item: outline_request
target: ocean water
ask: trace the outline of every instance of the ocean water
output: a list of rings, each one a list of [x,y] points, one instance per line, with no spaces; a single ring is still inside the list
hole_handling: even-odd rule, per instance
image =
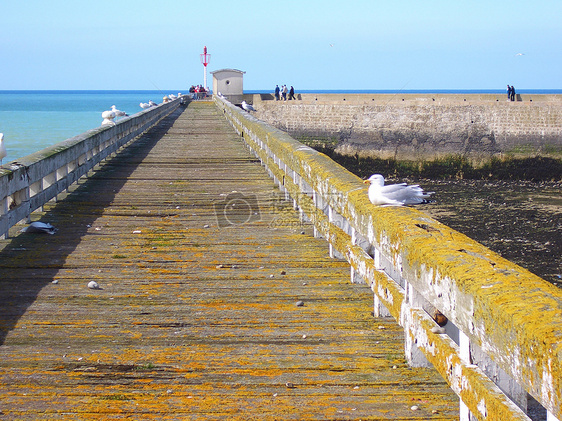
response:
[[[172,93],[176,94],[182,90],[165,92],[157,91],[0,91],[0,133],[4,133],[4,142],[8,154],[3,163],[14,161],[64,140],[100,126],[102,121],[101,115],[103,111],[110,110],[113,105],[130,115],[136,114],[142,110],[138,103],[152,100],[161,104],[163,96]]]
[[[100,126],[102,121],[101,113],[113,105],[131,115],[142,111],[138,103],[152,100],[160,104],[164,95],[181,92],[187,93],[187,89],[162,92],[158,90],[120,91],[0,91],[0,132],[4,134],[4,141],[8,154],[3,163],[14,161],[64,140]],[[491,93],[504,93],[503,90],[337,90],[297,90],[297,93]],[[552,90],[522,90],[517,92],[525,94],[562,94],[562,90],[550,89]],[[257,91],[246,91],[246,93],[269,93],[268,89]]]

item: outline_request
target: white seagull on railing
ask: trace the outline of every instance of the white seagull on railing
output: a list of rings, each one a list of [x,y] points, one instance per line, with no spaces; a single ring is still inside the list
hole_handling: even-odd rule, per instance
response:
[[[368,190],[368,195],[371,202],[376,205],[382,205],[397,206],[421,204],[422,203],[427,202],[427,200],[433,192],[424,192],[422,188],[418,185],[408,185],[405,183],[385,185],[385,181],[383,176],[379,174],[375,174],[363,182],[371,184]]]
[[[157,106],[158,104],[151,100],[149,100],[149,104],[152,108],[152,106]]]
[[[242,108],[248,112],[255,111],[256,111],[254,107],[253,106],[249,104],[244,101],[242,101]]]
[[[117,117],[121,117],[128,116],[125,112],[117,109],[115,105],[112,105],[112,110],[114,113],[116,118]]]
[[[150,104],[148,103],[142,103],[142,102],[139,104],[142,109],[146,109],[150,108]]]
[[[113,121],[115,118],[115,114],[113,111],[109,110],[102,112],[102,119],[103,117],[102,125],[115,125],[115,122]]]
[[[2,165],[2,161],[7,155],[7,151],[5,146],[3,142],[4,134],[2,133],[0,133],[0,165]]]

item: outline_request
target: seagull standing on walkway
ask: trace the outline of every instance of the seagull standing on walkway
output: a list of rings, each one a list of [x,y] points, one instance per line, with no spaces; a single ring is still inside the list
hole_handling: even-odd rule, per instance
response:
[[[418,185],[408,185],[405,183],[385,185],[385,180],[383,176],[379,174],[375,174],[363,182],[366,183],[370,183],[368,194],[370,200],[374,205],[391,206],[397,206],[421,204],[427,201],[427,200],[433,192],[424,192],[422,188]]]
[[[0,165],[2,165],[2,161],[7,155],[7,151],[5,146],[3,142],[4,134],[2,133],[0,133]]]
[[[243,109],[248,112],[255,111],[256,111],[254,107],[253,106],[249,104],[244,101],[242,101],[242,105],[241,103]]]
[[[52,235],[56,233],[57,229],[49,223],[45,223],[37,221],[33,222],[29,225],[21,230],[21,232],[34,233],[45,233],[50,234]]]

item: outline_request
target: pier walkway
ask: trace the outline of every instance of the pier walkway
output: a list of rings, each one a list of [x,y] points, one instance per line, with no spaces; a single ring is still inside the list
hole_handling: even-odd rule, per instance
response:
[[[443,420],[458,419],[459,400],[435,369],[409,367],[405,360],[402,328],[391,318],[373,318],[373,297],[368,285],[349,284],[349,264],[329,257],[327,242],[312,235],[312,226],[301,223],[290,202],[285,201],[261,165],[248,150],[213,103],[197,102],[181,108],[70,188],[69,192],[31,216],[59,228],[55,235],[18,233],[21,226],[11,228],[11,238],[0,242],[0,420],[79,419],[358,419]],[[87,288],[90,281],[98,282],[100,289]]]

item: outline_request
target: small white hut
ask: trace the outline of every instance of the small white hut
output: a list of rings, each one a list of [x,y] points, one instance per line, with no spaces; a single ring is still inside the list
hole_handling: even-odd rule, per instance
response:
[[[223,95],[227,97],[232,101],[234,97],[238,98],[238,97],[242,98],[243,94],[243,77],[244,71],[233,69],[223,69],[210,72],[213,76],[213,94],[218,94],[219,92]]]

